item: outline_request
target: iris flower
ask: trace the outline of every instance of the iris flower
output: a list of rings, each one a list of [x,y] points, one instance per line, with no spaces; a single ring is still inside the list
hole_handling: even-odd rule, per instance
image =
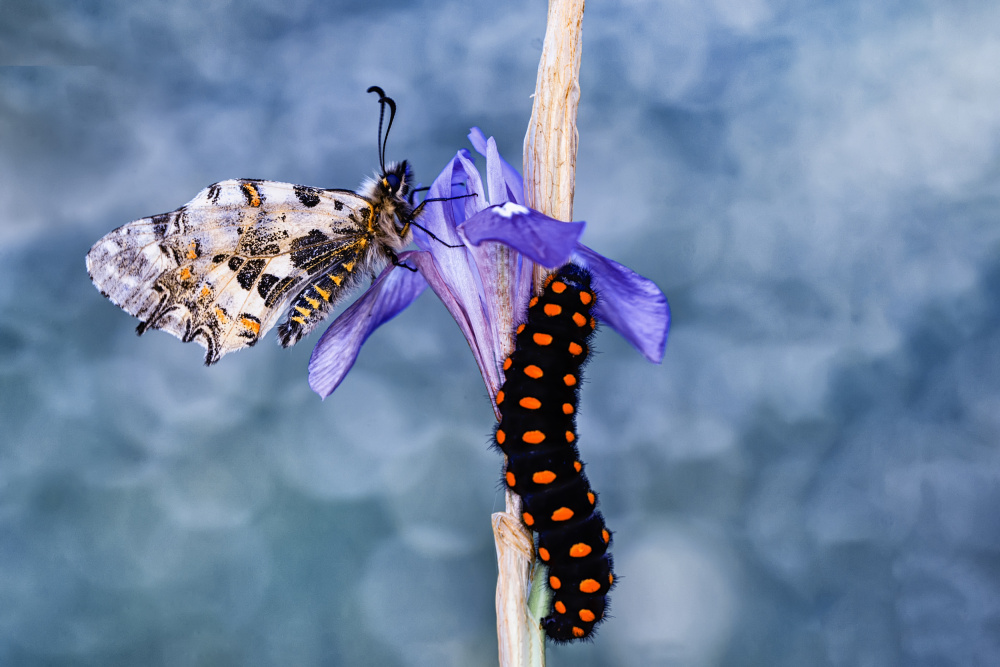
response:
[[[503,349],[512,332],[498,330],[498,323],[524,321],[531,290],[534,264],[552,269],[571,261],[589,269],[598,298],[595,317],[621,335],[651,362],[659,363],[663,357],[670,317],[667,300],[654,283],[578,242],[586,223],[558,221],[524,205],[523,181],[519,173],[499,155],[494,138],[487,139],[477,127],[468,136],[476,151],[485,156],[488,195],[469,151],[461,149],[435,180],[429,191],[428,198],[454,198],[429,204],[418,222],[438,239],[416,228],[413,235],[418,250],[401,253],[398,260],[418,270],[390,265],[378,276],[367,291],[331,324],[314,349],[309,366],[309,384],[322,398],[331,395],[353,365],[362,345],[375,329],[401,312],[429,286],[443,302],[463,332],[478,363],[492,401],[503,382],[501,366],[509,350]],[[503,310],[515,309],[505,318]]]

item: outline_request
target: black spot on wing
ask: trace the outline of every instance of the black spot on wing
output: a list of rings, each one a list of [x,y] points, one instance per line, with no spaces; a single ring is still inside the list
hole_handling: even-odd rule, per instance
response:
[[[227,254],[223,253],[222,254],[218,254],[214,256],[213,256],[211,261],[216,264],[220,263],[225,260],[228,256]]]
[[[209,186],[207,196],[208,200],[212,202],[213,204],[217,204],[221,191],[221,187],[219,183],[216,183]]]
[[[169,228],[170,213],[152,216],[151,220],[153,224],[153,230],[155,238],[160,239],[164,238]]]
[[[279,278],[272,274],[262,274],[258,283],[258,292],[261,297],[266,299],[267,296],[272,287],[279,282]]]
[[[328,236],[317,230],[311,230],[306,236],[295,239],[291,242],[291,249],[290,258],[294,267],[304,269],[311,274],[328,264],[332,256],[338,253],[339,249],[330,241]]]
[[[268,307],[273,307],[284,294],[292,288],[295,284],[299,282],[299,278],[293,277],[285,277],[284,279],[280,280],[265,299],[265,305]]]
[[[266,260],[260,259],[254,259],[246,262],[237,275],[237,279],[241,287],[245,290],[250,290],[266,263]]]
[[[334,204],[335,208],[335,210],[339,211],[343,209],[343,202],[339,200],[335,200]]]
[[[294,188],[294,192],[301,203],[308,208],[315,207],[320,201],[317,189],[306,186],[296,185]]]
[[[234,256],[228,261],[228,266],[232,271],[236,271],[240,268],[244,261],[244,259],[238,256]]]

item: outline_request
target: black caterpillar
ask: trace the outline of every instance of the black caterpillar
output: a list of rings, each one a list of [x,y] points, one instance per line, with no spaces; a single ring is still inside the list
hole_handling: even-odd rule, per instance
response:
[[[504,363],[505,381],[495,398],[502,417],[495,434],[496,443],[507,456],[506,484],[523,499],[522,521],[537,534],[537,555],[549,568],[548,583],[553,592],[552,611],[541,622],[548,637],[560,643],[589,637],[606,612],[607,594],[614,583],[611,554],[606,553],[612,539],[601,514],[595,510],[597,499],[586,478],[576,445],[575,415],[577,410],[580,371],[590,352],[589,343],[596,326],[592,313],[596,298],[591,288],[591,274],[577,266],[569,263],[547,278],[541,295],[530,300],[527,322],[517,327],[516,350]]]

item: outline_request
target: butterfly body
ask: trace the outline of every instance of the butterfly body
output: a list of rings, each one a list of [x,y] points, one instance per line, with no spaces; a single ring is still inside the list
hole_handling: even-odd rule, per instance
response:
[[[378,179],[369,181],[358,191],[315,188],[253,179],[226,180],[203,189],[192,201],[172,212],[136,220],[109,233],[93,246],[87,256],[87,270],[96,287],[113,302],[142,321],[137,330],[162,329],[188,342],[195,341],[206,348],[206,364],[213,364],[226,353],[253,345],[286,313],[279,327],[279,341],[287,348],[308,333],[364,279],[373,275],[407,245],[415,212],[407,197],[413,177],[406,162],[388,166]]]

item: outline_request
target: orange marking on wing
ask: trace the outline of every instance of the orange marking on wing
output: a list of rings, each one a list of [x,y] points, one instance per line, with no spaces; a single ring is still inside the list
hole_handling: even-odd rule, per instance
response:
[[[314,285],[313,288],[325,301],[330,301],[331,292],[330,292],[319,287]]]
[[[182,267],[179,272],[179,276],[180,280],[185,281],[189,281],[192,277],[192,273],[188,267]]]
[[[255,334],[259,334],[260,328],[261,327],[260,323],[250,319],[246,318],[240,318],[240,323]]]

